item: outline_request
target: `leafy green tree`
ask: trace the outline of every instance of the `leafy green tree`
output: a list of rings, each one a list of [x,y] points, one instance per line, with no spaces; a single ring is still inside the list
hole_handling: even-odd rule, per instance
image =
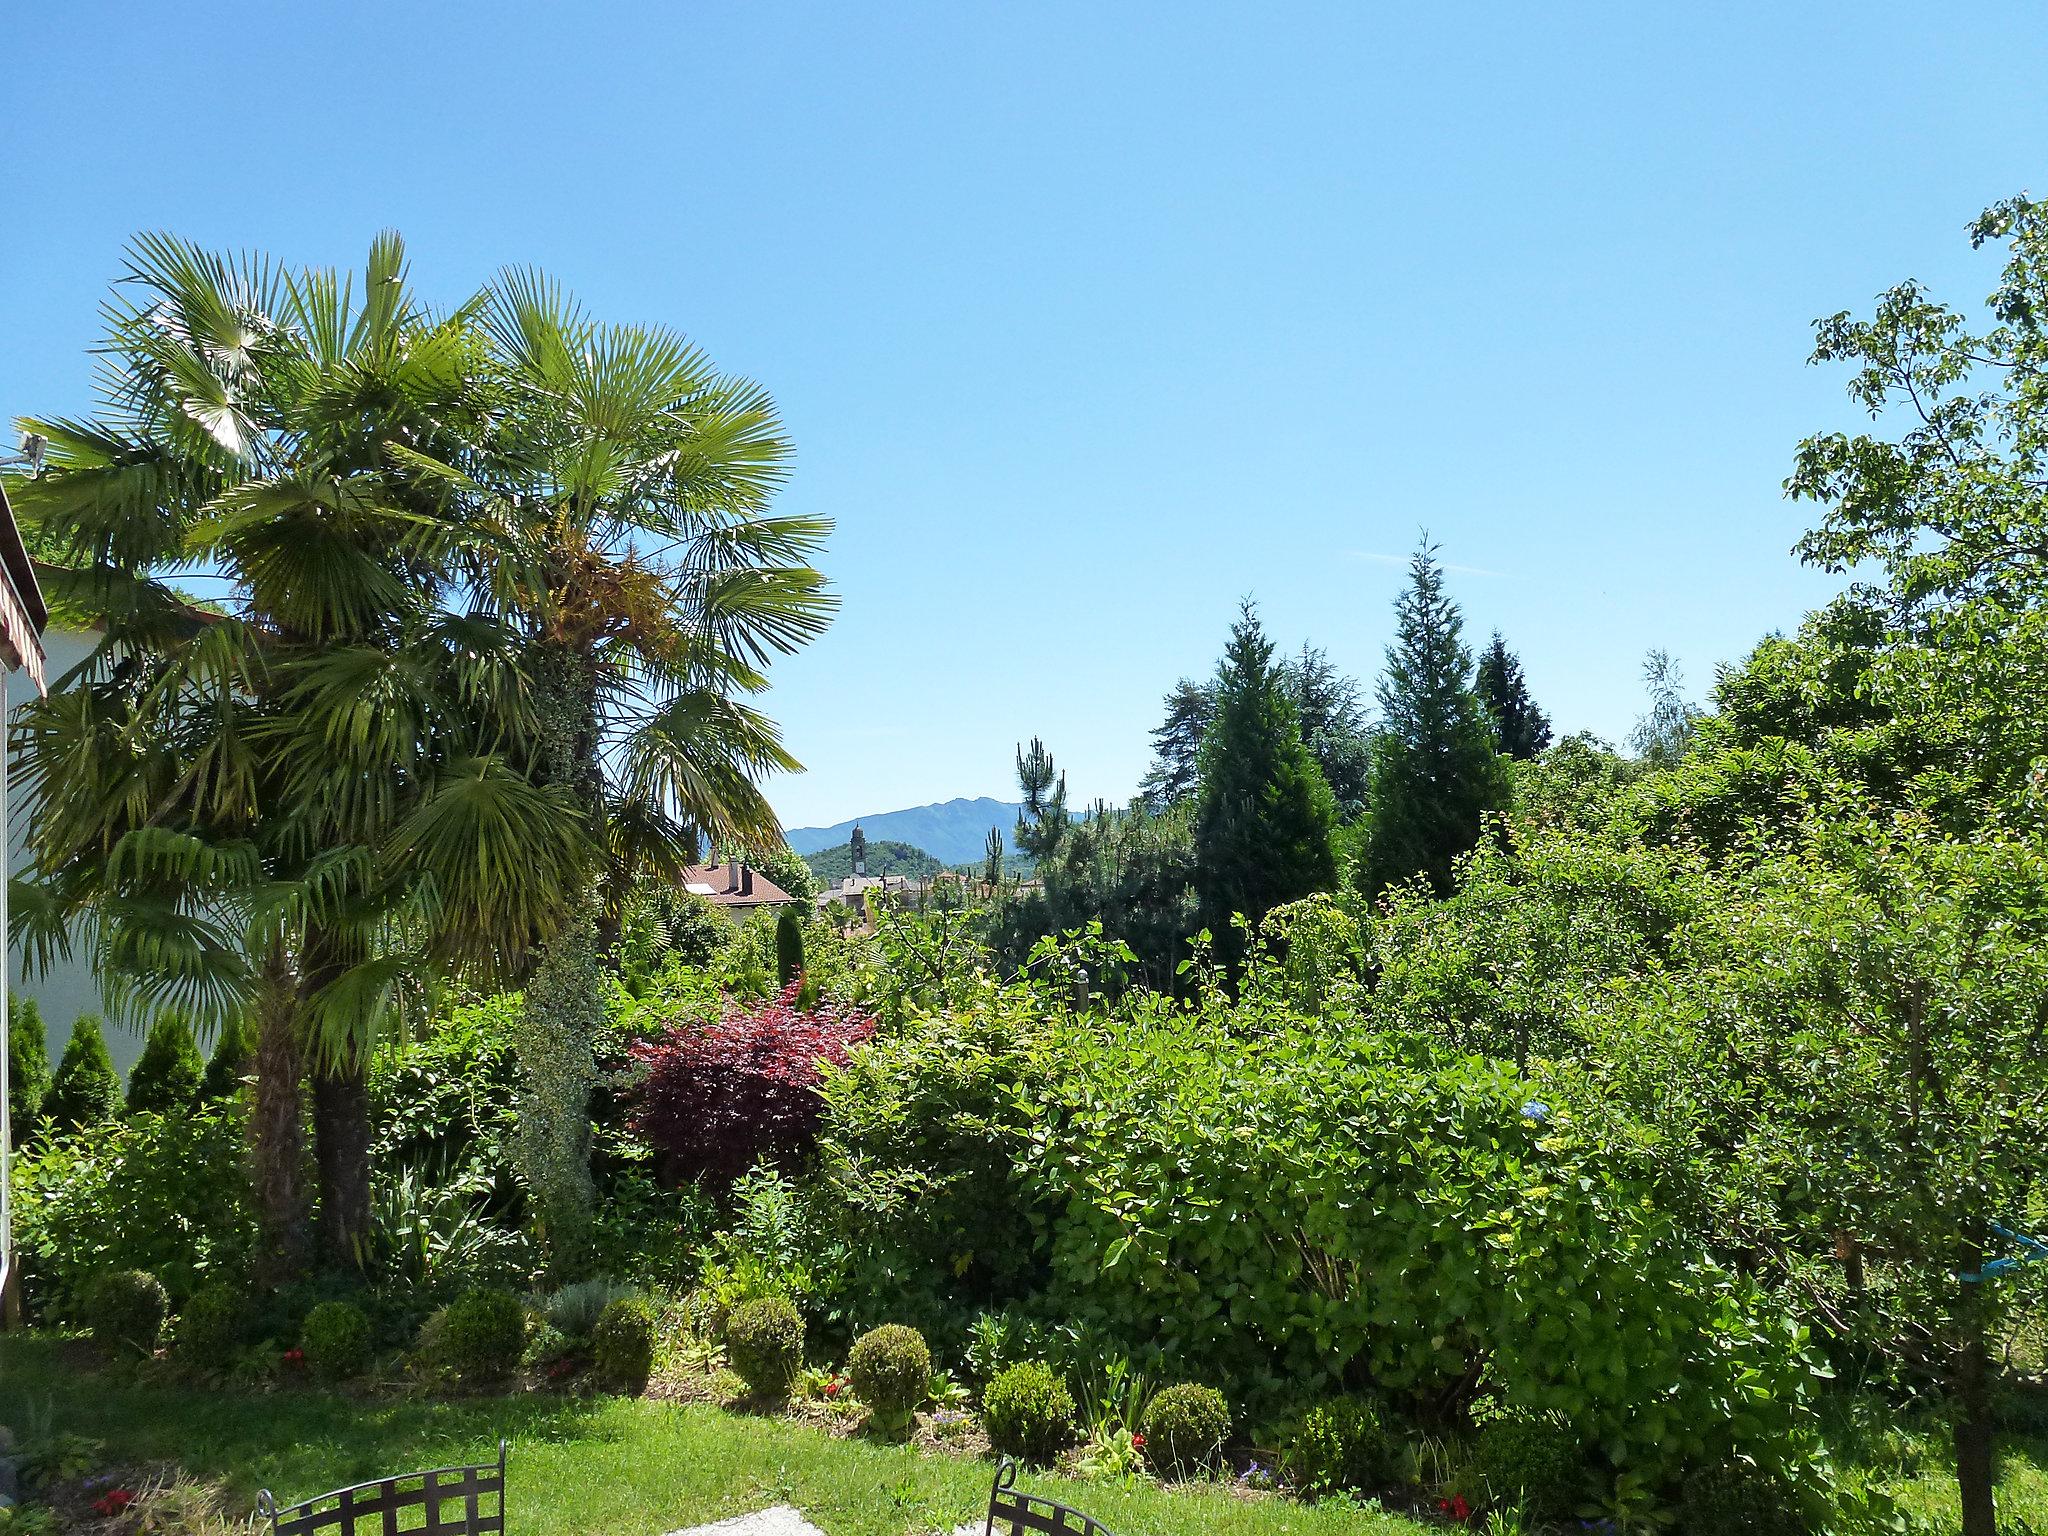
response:
[[[775,937],[778,983],[785,988],[801,977],[805,968],[804,936],[797,908],[791,905],[782,907],[777,915]]]
[[[1531,760],[1547,748],[1552,738],[1549,719],[1530,697],[1519,659],[1508,649],[1498,629],[1478,661],[1474,687],[1494,723],[1499,752],[1516,760]]]
[[[1273,907],[1334,886],[1338,877],[1333,842],[1337,810],[1328,784],[1302,741],[1296,711],[1252,603],[1247,599],[1231,634],[1217,678],[1217,713],[1202,747],[1194,835],[1200,912],[1227,959],[1240,952],[1233,920],[1240,915],[1255,927]]]
[[[1071,825],[1066,803],[1067,789],[1065,774],[1056,769],[1054,759],[1035,735],[1028,748],[1017,747],[1016,766],[1022,804],[1014,832],[1014,844],[1021,853],[1036,862],[1052,856],[1067,835]]]
[[[160,1012],[148,1032],[142,1052],[130,1072],[126,1096],[128,1110],[164,1113],[197,1107],[206,1070],[186,1017],[172,1008]]]
[[[1411,560],[1409,586],[1396,603],[1397,637],[1388,650],[1379,695],[1381,722],[1374,766],[1370,819],[1359,870],[1366,893],[1375,894],[1390,885],[1422,874],[1440,895],[1451,888],[1455,862],[1478,842],[1486,814],[1504,808],[1509,793],[1505,765],[1495,749],[1493,724],[1471,685],[1472,662],[1462,640],[1462,616],[1446,590],[1434,547],[1425,540]]]
[[[8,1054],[9,1082],[8,1103],[11,1133],[15,1147],[24,1146],[40,1123],[43,1103],[50,1085],[51,1076],[47,1050],[46,1029],[35,998],[16,994],[10,995]]]
[[[237,1013],[222,1022],[207,1062],[201,1088],[201,1099],[212,1101],[231,1098],[238,1092],[253,1069],[256,1041],[247,1014]]]
[[[750,854],[754,867],[763,873],[807,912],[811,909],[820,890],[817,874],[810,862],[790,849],[786,842],[778,839],[756,848]]]
[[[1140,785],[1140,792],[1155,810],[1191,802],[1199,787],[1199,758],[1202,741],[1215,715],[1215,693],[1213,685],[1182,678],[1166,696],[1164,721],[1151,732],[1154,759]]]
[[[1631,731],[1629,745],[1639,758],[1656,766],[1668,766],[1683,757],[1690,745],[1701,711],[1684,696],[1682,670],[1668,652],[1654,648],[1646,654],[1643,677],[1650,705]]]
[[[60,1131],[101,1124],[119,1117],[121,1106],[120,1083],[104,1040],[101,1021],[97,1015],[85,1014],[77,1017],[42,1107],[42,1121],[52,1129]]]

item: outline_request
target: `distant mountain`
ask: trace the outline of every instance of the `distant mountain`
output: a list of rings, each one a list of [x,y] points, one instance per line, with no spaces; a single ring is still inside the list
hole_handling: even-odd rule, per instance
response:
[[[920,879],[928,877],[944,867],[943,862],[920,848],[894,840],[868,839],[865,861],[866,873],[872,876],[902,875]],[[803,855],[804,861],[821,881],[833,885],[852,872],[852,855],[850,843],[843,843]]]
[[[790,847],[802,856],[847,843],[856,824],[860,826],[871,847],[879,840],[905,843],[951,866],[981,859],[985,852],[988,829],[1000,829],[1006,850],[1013,851],[1012,835],[1021,805],[980,797],[864,816],[829,826],[791,829],[786,835]]]

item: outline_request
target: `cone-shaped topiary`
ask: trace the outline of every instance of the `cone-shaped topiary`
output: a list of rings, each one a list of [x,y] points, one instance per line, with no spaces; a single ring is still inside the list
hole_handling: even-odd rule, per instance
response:
[[[222,1026],[207,1063],[201,1089],[201,1098],[210,1101],[232,1097],[242,1087],[243,1079],[252,1074],[255,1043],[253,1027],[248,1019],[238,1015]]]
[[[9,998],[8,1068],[9,1072],[8,1104],[13,1146],[23,1147],[42,1120],[43,1106],[51,1081],[45,1027],[36,1001],[29,997]]]
[[[105,1123],[118,1117],[121,1103],[119,1082],[103,1038],[100,1018],[84,1013],[74,1022],[70,1037],[41,1110],[44,1122],[55,1131]]]
[[[182,1014],[168,1009],[158,1015],[147,1036],[142,1053],[131,1070],[127,1087],[127,1106],[131,1113],[145,1111],[164,1113],[193,1108],[199,1101],[205,1068],[189,1026]]]
[[[895,1430],[905,1427],[929,1394],[933,1362],[927,1342],[917,1330],[900,1324],[886,1324],[867,1333],[856,1340],[849,1355],[847,1373],[857,1397],[870,1408],[876,1429]]]
[[[1231,1427],[1228,1406],[1220,1391],[1194,1384],[1182,1384],[1167,1388],[1155,1397],[1143,1416],[1144,1452],[1149,1463],[1163,1476],[1184,1477],[1215,1462]]]

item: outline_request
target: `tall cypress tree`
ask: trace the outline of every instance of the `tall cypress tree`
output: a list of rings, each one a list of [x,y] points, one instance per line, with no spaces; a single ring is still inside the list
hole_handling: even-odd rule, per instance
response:
[[[207,1100],[231,1098],[241,1088],[243,1080],[254,1072],[255,1030],[245,1014],[237,1014],[224,1022],[219,1031],[203,1077],[201,1097]]]
[[[42,1108],[51,1080],[44,1021],[34,997],[17,995],[9,998],[10,1018],[8,1044],[9,1086],[8,1090],[10,1129],[15,1147],[24,1146],[41,1120]]]
[[[193,1108],[201,1097],[205,1068],[191,1030],[182,1013],[168,1009],[158,1014],[148,1033],[142,1053],[130,1071],[126,1102],[129,1110],[165,1113]]]
[[[1497,629],[1479,660],[1474,687],[1493,721],[1500,753],[1523,761],[1534,758],[1549,746],[1552,734],[1549,719],[1530,697],[1519,660],[1505,645],[1501,634]]]
[[[117,1119],[122,1105],[120,1083],[104,1041],[100,1017],[83,1013],[74,1022],[71,1034],[42,1106],[43,1121],[53,1130],[64,1131]]]
[[[1425,540],[1411,561],[1409,586],[1397,602],[1397,637],[1388,650],[1379,696],[1382,717],[1374,765],[1370,819],[1359,874],[1368,895],[1392,883],[1423,873],[1440,894],[1451,889],[1455,860],[1478,842],[1484,813],[1504,806],[1508,787],[1487,710],[1471,687],[1472,663],[1462,639],[1462,617],[1445,590],[1434,547]]]
[[[1233,628],[1215,685],[1216,716],[1202,744],[1196,822],[1196,881],[1202,916],[1226,959],[1234,960],[1238,951],[1231,918],[1240,913],[1255,924],[1273,907],[1336,885],[1337,873],[1332,841],[1337,821],[1334,799],[1325,777],[1303,743],[1293,702],[1252,603],[1247,599]]]

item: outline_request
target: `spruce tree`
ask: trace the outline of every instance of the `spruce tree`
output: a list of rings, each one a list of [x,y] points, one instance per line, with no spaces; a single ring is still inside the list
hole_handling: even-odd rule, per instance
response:
[[[1334,886],[1337,876],[1333,842],[1337,814],[1330,787],[1301,738],[1297,714],[1253,605],[1247,600],[1233,629],[1216,681],[1216,716],[1202,744],[1195,832],[1196,879],[1201,915],[1225,959],[1234,963],[1240,949],[1231,919],[1240,913],[1255,925],[1273,907]]]
[[[119,1080],[104,1041],[100,1018],[84,1013],[77,1018],[43,1105],[43,1121],[50,1129],[60,1131],[104,1123],[118,1117],[122,1105]]]
[[[1396,603],[1397,637],[1388,650],[1379,696],[1382,716],[1374,763],[1369,828],[1363,846],[1360,875],[1366,894],[1375,895],[1386,886],[1422,873],[1440,894],[1451,889],[1455,861],[1478,842],[1484,814],[1505,805],[1508,784],[1487,710],[1471,687],[1472,662],[1461,638],[1463,618],[1445,590],[1434,546],[1425,541],[1411,561],[1409,586]]]
[[[248,1019],[237,1013],[222,1025],[207,1063],[201,1089],[201,1098],[210,1101],[230,1098],[239,1091],[245,1078],[252,1074],[255,1043],[254,1032]]]
[[[190,1028],[182,1014],[167,1009],[158,1015],[146,1038],[143,1051],[130,1072],[126,1099],[129,1112],[148,1111],[162,1113],[195,1108],[201,1094],[205,1068]]]
[[[786,905],[779,910],[776,921],[775,939],[779,985],[786,988],[805,971],[804,939],[796,906]]]
[[[43,1103],[51,1081],[44,1021],[34,997],[10,997],[8,1055],[9,1083],[8,1100],[11,1134],[15,1148],[25,1145],[41,1119]]]
[[[1549,719],[1530,697],[1519,659],[1506,647],[1500,631],[1496,630],[1478,664],[1474,687],[1494,723],[1498,749],[1503,755],[1522,760],[1533,759],[1549,746],[1552,734]]]

